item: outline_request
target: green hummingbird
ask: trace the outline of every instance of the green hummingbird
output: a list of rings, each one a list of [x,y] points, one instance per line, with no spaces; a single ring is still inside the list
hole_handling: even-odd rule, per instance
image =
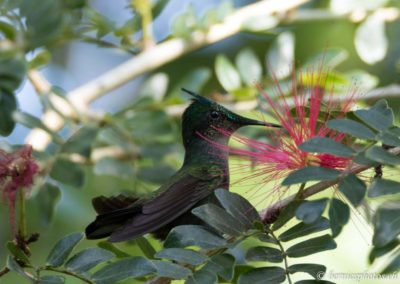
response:
[[[191,209],[205,203],[219,203],[214,196],[213,191],[218,188],[229,189],[228,142],[232,133],[240,127],[250,125],[259,125],[273,127],[281,127],[278,125],[246,118],[232,112],[215,102],[185,89],[181,89],[193,97],[193,101],[183,114],[182,125],[182,135],[185,152],[183,165],[168,181],[147,198],[141,199],[120,195],[115,197],[98,196],[92,200],[93,207],[98,214],[95,220],[85,230],[87,239],[98,239],[108,237],[110,242],[118,242],[128,240],[151,232],[156,238],[165,239],[171,229],[176,226],[186,224],[201,224],[201,220],[191,214]]]

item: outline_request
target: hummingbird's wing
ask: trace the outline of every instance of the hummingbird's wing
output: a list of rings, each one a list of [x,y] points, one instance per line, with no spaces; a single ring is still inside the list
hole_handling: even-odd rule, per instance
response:
[[[92,199],[92,203],[93,207],[98,214],[103,214],[117,210],[127,207],[131,205],[138,200],[138,198],[129,196],[126,196],[122,194],[119,195],[110,197],[100,196],[96,197]]]
[[[128,222],[111,234],[109,242],[117,242],[127,240],[148,233],[153,232],[171,222],[194,207],[197,203],[211,194],[213,190],[223,185],[225,179],[224,174],[220,168],[216,167],[206,167],[195,167],[179,171],[171,184],[159,194],[155,197],[148,201],[143,203],[141,212],[135,214]]]

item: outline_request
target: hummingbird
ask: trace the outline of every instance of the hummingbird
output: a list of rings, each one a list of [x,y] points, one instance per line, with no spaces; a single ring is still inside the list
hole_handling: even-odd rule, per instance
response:
[[[178,225],[191,224],[202,224],[202,221],[191,213],[192,209],[206,203],[219,204],[213,193],[217,188],[229,189],[228,142],[232,133],[241,127],[251,125],[258,125],[272,127],[282,127],[278,125],[247,118],[234,113],[217,103],[205,97],[199,95],[186,89],[181,90],[192,96],[193,101],[184,111],[182,119],[182,136],[185,153],[183,165],[169,180],[148,197],[140,199],[121,195],[113,197],[100,196],[93,199],[92,204],[98,215],[94,221],[88,225],[85,231],[87,239],[98,239],[109,237],[108,241],[115,242],[130,240],[148,233],[152,233],[157,238],[162,240],[166,238],[171,229]]]

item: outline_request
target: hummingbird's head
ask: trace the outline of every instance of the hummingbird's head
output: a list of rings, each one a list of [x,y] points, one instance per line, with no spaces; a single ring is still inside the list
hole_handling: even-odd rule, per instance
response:
[[[273,127],[282,127],[279,125],[273,124],[244,117],[237,114],[227,109],[221,105],[211,100],[185,89],[181,89],[185,92],[189,94],[193,97],[193,102],[185,111],[183,115],[182,126],[184,143],[187,145],[191,140],[199,137],[198,133],[216,141],[221,140],[218,138],[227,137],[226,133],[232,133],[240,127],[250,125],[259,125]]]

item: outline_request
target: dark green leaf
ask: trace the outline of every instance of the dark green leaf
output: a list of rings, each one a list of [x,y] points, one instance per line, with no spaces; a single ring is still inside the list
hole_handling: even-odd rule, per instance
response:
[[[216,255],[210,258],[210,259],[202,269],[203,270],[211,272],[214,274],[218,274],[221,277],[227,281],[231,281],[234,275],[235,258],[232,255],[225,253],[217,255]]]
[[[26,273],[20,265],[16,262],[12,256],[8,256],[6,264],[6,266],[9,270],[14,272],[28,279],[33,281],[35,279],[32,279],[30,275]]]
[[[310,264],[306,263],[308,264],[295,264],[288,267],[288,270],[290,274],[293,274],[299,272],[303,272],[307,273],[316,279],[320,279],[321,276],[326,273],[326,268],[324,265],[316,264]]]
[[[152,259],[150,258],[154,258],[155,253],[156,255],[156,251],[154,248],[151,244],[146,237],[142,236],[143,237],[139,237],[134,240],[146,257]]]
[[[40,284],[61,284],[65,283],[65,278],[64,276],[54,275],[45,275],[40,277]]]
[[[21,261],[26,264],[29,264],[30,262],[29,258],[22,249],[17,246],[14,242],[10,241],[9,240],[6,244],[6,247],[11,254],[17,259],[20,261]]]
[[[357,207],[361,203],[365,196],[366,191],[366,187],[365,183],[356,176],[352,174],[348,174],[350,175],[347,175],[341,180],[339,184],[339,188],[340,192],[344,194],[348,200],[352,203],[354,207]]]
[[[324,280],[302,280],[294,283],[297,284],[334,284],[336,283]]]
[[[215,66],[215,71],[218,79],[220,83],[224,88],[227,91],[231,91],[237,89],[241,87],[241,82],[239,74],[235,68],[227,57],[223,55],[218,55],[216,59]]]
[[[361,139],[372,140],[375,138],[375,134],[367,127],[362,124],[350,119],[336,119],[328,121],[327,126],[332,129],[336,130],[340,132],[348,134]]]
[[[217,198],[226,211],[230,213],[235,219],[241,223],[244,228],[249,229],[253,228],[253,223],[257,221],[261,221],[256,209],[253,207],[249,201],[238,194],[230,192],[224,189],[218,189],[214,192]]]
[[[286,277],[286,273],[284,269],[279,267],[262,267],[258,268],[255,268],[251,270],[240,275],[238,280],[238,284],[250,284],[248,283],[254,284],[277,283],[281,283],[285,281]]]
[[[319,219],[312,223],[307,224],[303,222],[300,223],[296,225],[284,232],[279,236],[279,239],[284,242],[292,240],[301,237],[328,229],[330,227],[329,220],[323,217],[319,218]]]
[[[84,234],[82,233],[74,233],[65,237],[58,241],[51,251],[47,258],[47,264],[50,266],[54,267],[58,267],[62,265],[67,259],[70,254],[74,248],[81,240],[84,236]]]
[[[101,263],[105,262],[114,257],[114,254],[106,250],[99,248],[88,248],[78,253],[73,256],[66,262],[65,267],[70,270],[81,273],[89,270]]]
[[[400,233],[400,207],[398,203],[393,202],[388,202],[380,206],[376,212],[373,221],[374,225],[374,229],[373,244],[378,247],[381,247],[386,245],[395,239]]]
[[[396,147],[400,146],[400,136],[392,131],[388,131],[387,129],[384,133],[380,133],[378,136],[378,138],[383,144],[391,146]]]
[[[156,268],[157,272],[157,276],[161,277],[165,277],[173,279],[185,279],[192,275],[192,273],[190,269],[184,267],[174,263],[156,260],[152,260],[153,263]]]
[[[391,261],[384,269],[380,274],[394,274],[394,275],[397,279],[397,274],[400,268],[400,254],[398,254],[395,258],[391,260]]]
[[[6,93],[7,92],[0,91],[0,135],[5,136],[6,136],[10,135],[13,130],[15,126],[15,123],[12,117],[13,112],[15,111],[17,107],[17,103],[14,95]]]
[[[304,221],[304,223],[309,224],[316,222],[321,216],[327,204],[328,200],[327,198],[323,198],[323,199],[314,200],[310,201],[303,201],[297,209],[296,212],[296,217],[300,220]]]
[[[99,128],[90,126],[86,126],[81,128],[77,131],[65,142],[61,148],[61,152],[66,153],[76,153],[81,155],[89,159],[91,152],[92,148],[92,144],[94,140],[97,135]]]
[[[376,258],[380,257],[390,252],[396,248],[400,243],[400,241],[397,239],[396,239],[382,247],[373,247],[371,251],[370,252],[369,257],[368,259],[370,264],[372,264]]]
[[[283,255],[281,251],[277,249],[269,247],[260,246],[256,246],[249,249],[246,254],[246,260],[249,261],[266,261],[275,263],[279,263],[283,261]]]
[[[276,231],[277,230],[283,226],[291,219],[295,216],[295,213],[297,209],[302,202],[303,201],[295,200],[294,200],[280,212],[279,213],[278,219],[274,222],[272,226],[272,230]]]
[[[164,243],[164,247],[168,248],[175,247],[198,246],[204,249],[209,249],[225,247],[227,243],[226,240],[200,226],[194,225],[182,225],[172,229]]]
[[[397,156],[391,153],[380,147],[376,146],[369,148],[366,152],[366,157],[377,162],[384,164],[396,166],[394,165],[400,165],[400,157]]]
[[[213,204],[206,204],[192,210],[192,213],[209,225],[214,228],[221,233],[227,234],[231,236],[240,236],[244,230],[239,222],[228,213],[220,207]]]
[[[350,209],[348,205],[340,200],[335,198],[333,198],[330,203],[329,214],[330,224],[332,231],[332,236],[335,237],[339,235],[344,225],[347,224],[350,218]]]
[[[370,186],[368,190],[368,197],[372,198],[382,196],[400,193],[400,183],[392,180],[390,180],[379,178],[375,178]]]
[[[98,243],[97,242],[97,246],[101,248],[109,251],[113,253],[116,257],[121,258],[132,256],[121,250],[117,247],[111,243],[106,241],[102,241]]]
[[[50,177],[56,180],[69,185],[76,187],[82,187],[84,183],[85,176],[81,166],[71,161],[62,158],[58,158],[54,164],[50,173]]]
[[[155,257],[159,258],[163,258],[173,260],[177,262],[182,263],[193,265],[195,266],[203,263],[207,261],[208,258],[199,252],[193,250],[178,248],[167,248],[160,251],[155,254]]]
[[[358,110],[353,113],[364,122],[373,128],[380,131],[384,131],[393,124],[393,115],[392,111],[388,106],[386,100],[379,100],[373,107],[367,110]]]
[[[262,67],[259,60],[253,50],[249,48],[245,48],[240,51],[237,56],[235,61],[242,79],[247,85],[252,86],[255,84],[253,83],[261,81],[262,71]]]
[[[151,261],[143,257],[130,257],[112,263],[102,268],[93,274],[91,278],[97,284],[104,284],[115,283],[122,280],[132,277],[142,277],[152,273],[156,272],[156,268]]]
[[[340,175],[340,171],[332,169],[320,167],[319,167],[310,166],[305,168],[292,172],[283,180],[282,185],[289,185],[308,182],[309,181],[315,181],[332,180],[336,178]]]
[[[327,153],[338,156],[343,157],[350,157],[356,154],[354,150],[330,138],[324,137],[314,137],[299,145],[299,149],[303,151],[310,152],[323,153]]]
[[[324,235],[322,236],[310,239],[294,245],[288,249],[286,251],[288,256],[291,257],[301,257],[309,255],[328,250],[335,249],[337,246],[335,242],[330,235]]]
[[[123,161],[109,157],[108,157],[100,159],[96,164],[95,163],[94,172],[98,175],[107,175],[112,176],[123,177],[127,178],[132,176],[135,174],[135,170],[134,170],[132,161]]]
[[[204,270],[201,270],[197,271],[185,281],[185,284],[217,284],[217,277],[214,273]]]
[[[15,58],[5,57],[0,57],[0,89],[2,93],[4,91],[10,94],[18,88],[22,82],[25,77],[27,69],[25,60]]]
[[[48,183],[45,183],[40,189],[38,193],[35,197],[35,203],[38,205],[41,217],[41,221],[42,220],[44,224],[49,224],[52,219],[54,214],[55,208],[61,197],[61,193],[60,189],[56,186]]]

